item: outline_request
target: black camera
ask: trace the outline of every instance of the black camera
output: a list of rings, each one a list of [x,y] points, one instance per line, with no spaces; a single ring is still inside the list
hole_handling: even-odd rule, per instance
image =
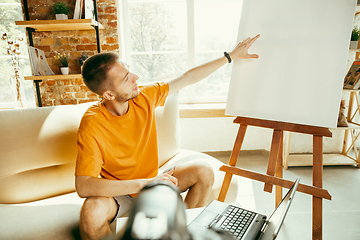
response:
[[[140,240],[147,239],[170,240],[212,240],[217,239],[221,240],[234,239],[233,236],[228,233],[211,229],[204,229],[204,231],[194,232],[188,232],[186,220],[185,205],[178,189],[175,185],[164,182],[153,182],[142,189],[136,198],[134,205],[131,210],[123,235],[118,240]]]

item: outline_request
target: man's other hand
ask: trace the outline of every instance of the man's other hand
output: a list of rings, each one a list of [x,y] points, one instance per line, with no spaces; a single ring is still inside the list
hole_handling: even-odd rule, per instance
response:
[[[166,181],[171,183],[175,185],[176,187],[178,183],[178,179],[173,176],[172,176],[174,172],[174,169],[172,169],[168,172],[160,174],[153,178],[153,181]]]

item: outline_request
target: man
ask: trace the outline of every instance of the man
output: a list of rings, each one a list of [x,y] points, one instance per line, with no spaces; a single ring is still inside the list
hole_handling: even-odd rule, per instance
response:
[[[113,53],[103,53],[97,54],[87,59],[82,68],[82,73],[85,83],[90,90],[102,96],[103,100],[88,109],[84,115],[79,128],[78,137],[78,156],[76,166],[75,179],[76,189],[79,196],[86,199],[83,205],[80,215],[80,231],[83,239],[100,239],[111,233],[110,225],[117,217],[122,215],[130,209],[136,195],[143,187],[152,181],[167,181],[177,186],[181,192],[188,190],[185,202],[189,208],[205,206],[204,205],[214,181],[214,174],[211,167],[206,162],[190,162],[179,165],[165,173],[158,174],[157,141],[154,110],[158,106],[162,106],[168,96],[191,84],[195,83],[205,78],[225,64],[237,59],[259,58],[257,54],[249,54],[248,49],[259,36],[247,39],[237,45],[232,52],[226,53],[222,57],[189,70],[180,76],[170,81],[141,87],[137,85],[138,76],[130,72],[124,63]]]

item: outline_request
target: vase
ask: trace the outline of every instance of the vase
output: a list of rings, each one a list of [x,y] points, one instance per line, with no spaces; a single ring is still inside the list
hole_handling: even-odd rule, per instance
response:
[[[68,19],[68,16],[65,14],[56,14],[55,17],[56,15],[56,20],[61,20]]]
[[[64,75],[68,75],[69,73],[69,67],[61,67],[60,69],[62,74]]]
[[[14,98],[15,102],[14,107],[14,109],[22,108],[26,108],[24,104],[25,100],[26,101],[25,97],[25,93],[23,87],[23,83],[22,85],[21,80],[19,77],[12,75],[14,76],[11,76],[10,82]]]
[[[357,49],[358,47],[358,41],[351,41],[350,44],[350,49]]]

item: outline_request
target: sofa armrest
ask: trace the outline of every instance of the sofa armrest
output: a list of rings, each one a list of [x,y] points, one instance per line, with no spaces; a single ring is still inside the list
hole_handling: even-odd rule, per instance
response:
[[[180,132],[179,114],[178,97],[178,93],[169,96],[166,101],[164,107],[158,107],[155,112],[156,118],[157,133],[159,158],[159,166],[163,165],[166,162],[175,155],[179,153],[181,141],[180,138],[181,133]]]

